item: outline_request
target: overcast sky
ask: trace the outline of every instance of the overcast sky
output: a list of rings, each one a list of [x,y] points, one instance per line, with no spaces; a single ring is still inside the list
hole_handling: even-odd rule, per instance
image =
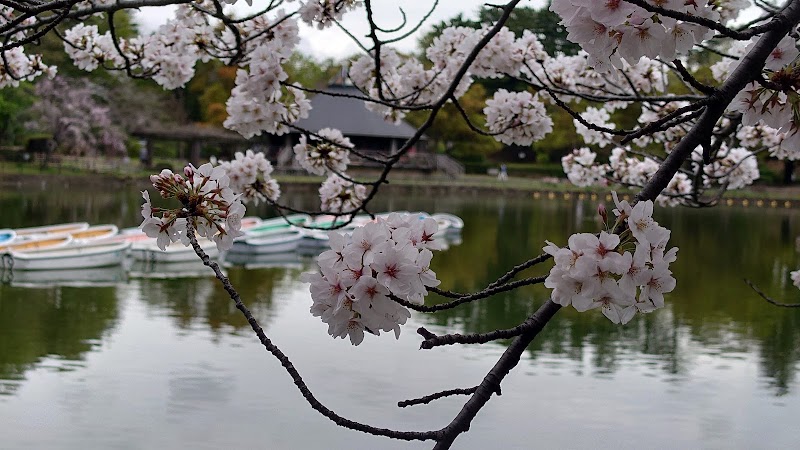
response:
[[[357,53],[358,49],[351,39],[335,26],[323,31],[301,25],[301,51],[320,59],[331,57],[337,59]],[[379,0],[373,3],[374,16],[378,25],[384,28],[393,28],[401,23],[402,17],[398,8],[402,7],[406,14],[409,24],[415,23],[423,17],[433,3],[429,0],[383,1]],[[475,17],[477,9],[488,0],[440,0],[436,10],[420,30],[402,43],[395,44],[396,48],[405,51],[416,51],[416,42],[419,35],[430,29],[430,25],[463,13],[468,17]],[[158,8],[144,8],[136,15],[141,27],[142,32],[151,32],[173,15],[171,7],[160,7]],[[368,30],[363,8],[348,14],[342,24],[354,35],[362,39]],[[545,4],[545,0],[523,0],[519,5],[538,8]],[[240,14],[255,8],[248,8],[245,2],[240,0],[235,7]],[[263,5],[266,0],[254,0],[254,6]],[[288,7],[296,7],[297,3],[288,3]]]

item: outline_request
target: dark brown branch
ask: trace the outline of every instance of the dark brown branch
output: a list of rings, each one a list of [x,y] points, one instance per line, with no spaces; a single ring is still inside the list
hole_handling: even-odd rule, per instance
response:
[[[682,78],[686,82],[695,89],[700,92],[707,95],[712,95],[715,91],[714,87],[703,84],[692,75],[679,59],[675,59],[673,62],[675,70],[677,71]]]
[[[772,29],[771,22],[766,24],[750,28],[741,32],[727,27],[718,22],[705,18],[677,11],[667,9],[653,5],[644,0],[624,0],[628,3],[641,7],[647,11],[659,14],[663,16],[668,17],[690,23],[694,23],[714,30],[727,37],[739,40],[747,40],[754,36],[768,31]]]
[[[488,401],[500,388],[501,383],[505,377],[518,363],[523,352],[538,334],[561,307],[549,299],[531,316],[525,321],[528,325],[524,332],[515,339],[484,378],[470,399],[451,423],[442,430],[443,434],[437,440],[434,450],[441,450],[450,448],[455,439],[462,433],[468,431],[472,420]]]
[[[444,335],[435,335],[423,327],[418,328],[417,333],[426,338],[420,345],[420,349],[431,349],[439,346],[459,344],[482,344],[502,339],[509,339],[518,336],[528,328],[527,321],[515,327],[507,329],[500,329],[485,333],[474,333],[462,335],[457,333]]]
[[[769,303],[776,306],[780,307],[791,308],[800,308],[800,303],[785,303],[779,302],[773,299],[767,295],[762,291],[753,283],[749,279],[744,279],[744,282],[760,296]]]
[[[287,356],[269,339],[256,319],[242,301],[240,296],[227,277],[216,262],[210,260],[209,256],[204,252],[197,241],[191,220],[187,220],[187,235],[196,254],[200,257],[204,264],[213,270],[217,279],[221,282],[225,290],[234,302],[236,306],[244,316],[266,350],[276,358],[291,377],[295,385],[312,408],[338,425],[350,429],[370,434],[404,440],[428,440],[437,439],[440,433],[436,431],[414,432],[394,430],[374,427],[347,419],[339,415],[319,402],[307,386],[299,373]]]
[[[502,292],[513,290],[523,286],[536,284],[544,282],[546,276],[534,277],[524,279],[485,289],[482,291],[472,294],[463,294],[453,301],[436,305],[422,305],[411,302],[392,295],[389,296],[394,301],[410,309],[421,312],[433,312],[451,309],[466,303],[487,298]],[[431,292],[440,293],[444,296],[451,296],[455,294],[445,291],[441,291],[435,288],[430,288]]]
[[[398,407],[404,408],[405,407],[426,404],[431,403],[432,401],[450,396],[459,395],[473,395],[479,386],[477,386],[470,388],[461,388],[446,390],[415,399],[406,400],[398,402]],[[501,393],[498,389],[497,395],[501,395]]]

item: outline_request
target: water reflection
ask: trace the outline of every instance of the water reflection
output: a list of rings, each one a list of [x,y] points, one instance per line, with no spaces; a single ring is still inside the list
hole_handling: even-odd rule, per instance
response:
[[[639,317],[626,327],[616,327],[598,314],[580,314],[565,309],[551,322],[529,348],[529,357],[547,367],[607,377],[635,364],[675,382],[686,378],[697,363],[707,357],[722,359],[754,355],[771,394],[784,395],[796,386],[800,355],[800,309],[779,309],[762,302],[741,280],[747,276],[779,301],[800,301],[797,291],[788,280],[788,271],[800,267],[795,241],[800,232],[800,211],[718,208],[709,210],[658,209],[657,219],[673,231],[673,245],[680,247],[678,261],[672,265],[679,286],[668,298],[668,307],[655,314]],[[467,222],[459,244],[435,256],[432,266],[447,289],[463,292],[479,290],[515,264],[540,253],[545,238],[563,245],[571,232],[597,230],[596,204],[586,201],[557,201],[507,197],[489,198],[469,193],[459,196],[416,195],[412,194],[382,199],[374,208],[456,213]],[[2,285],[0,295],[0,380],[13,384],[46,355],[77,361],[107,334],[118,318],[115,287],[30,289]],[[217,281],[201,263],[191,263],[191,267],[134,267],[127,285],[152,317],[168,317],[174,327],[184,333],[208,331],[215,340],[226,335],[248,335],[249,327]],[[84,220],[132,225],[138,221],[139,193],[134,190],[100,190],[68,195],[63,192],[7,192],[0,195],[0,206],[21,214],[1,217],[0,228],[70,220]],[[232,281],[263,326],[269,330],[280,311],[278,306],[299,286],[299,274],[312,268],[311,261],[292,254],[280,260],[236,261],[226,268]],[[530,287],[433,315],[415,315],[416,319],[441,332],[482,332],[515,326],[547,299],[547,289]],[[312,208],[317,200],[313,195],[301,195],[291,199]],[[527,270],[523,275],[547,274],[550,264]],[[166,272],[183,274],[185,278],[154,278]],[[214,379],[189,382],[211,387]],[[306,310],[307,304],[286,306]],[[262,206],[254,212],[268,215]]]
[[[26,372],[41,365],[46,359],[54,370],[71,370],[82,365],[85,355],[97,347],[111,333],[119,318],[118,306],[114,287],[87,287],[83,288],[59,287],[32,289],[0,285],[0,394],[13,394],[25,378]]]
[[[204,267],[206,278],[148,278],[131,281],[141,301],[150,306],[155,315],[172,317],[176,327],[185,330],[195,329],[199,327],[206,328],[215,335],[230,333],[249,332],[250,326],[236,307],[222,286],[214,277],[210,269]],[[309,265],[293,268],[278,268],[246,269],[239,267],[230,268],[227,275],[253,314],[264,328],[268,328],[274,314],[273,307],[274,296],[287,295],[299,282],[299,277],[303,270],[311,270]]]
[[[640,317],[626,327],[616,327],[598,314],[578,314],[570,310],[563,311],[545,329],[530,347],[531,356],[555,355],[574,361],[587,361],[599,373],[613,373],[620,365],[639,360],[655,361],[664,373],[682,375],[699,354],[710,352],[719,355],[747,352],[759,354],[762,374],[770,378],[770,386],[775,394],[783,395],[795,380],[800,353],[800,309],[780,309],[763,302],[741,281],[746,277],[769,291],[780,301],[798,301],[800,295],[788,281],[788,271],[800,266],[800,259],[792,244],[800,231],[800,219],[795,211],[720,209],[712,210],[658,210],[657,219],[673,231],[673,243],[680,248],[678,261],[672,266],[679,286],[668,298],[668,308],[655,314]],[[467,222],[462,246],[434,258],[432,267],[443,281],[443,287],[459,291],[475,291],[500,275],[510,266],[540,252],[546,238],[562,245],[570,233],[597,230],[595,217],[581,217],[580,211],[595,210],[583,202],[561,203],[544,201],[536,204],[505,204],[498,215],[492,213],[493,205],[469,205],[457,211]],[[482,332],[515,326],[547,299],[547,290],[534,286],[425,318],[428,322],[449,330],[462,328],[467,332]],[[542,275],[550,268],[529,269],[524,275]]]

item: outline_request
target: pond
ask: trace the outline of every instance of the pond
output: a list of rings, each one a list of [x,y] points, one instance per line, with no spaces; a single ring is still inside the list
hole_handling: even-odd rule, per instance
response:
[[[580,314],[565,308],[550,322],[503,385],[503,396],[492,398],[454,448],[793,448],[799,440],[795,419],[800,416],[800,309],[780,309],[764,302],[742,282],[748,277],[779,301],[800,301],[800,292],[789,282],[788,271],[800,267],[796,238],[800,235],[800,210],[722,207],[702,210],[657,208],[656,220],[673,230],[671,243],[681,248],[673,268],[678,284],[664,308],[619,328],[596,311]],[[431,448],[431,444],[393,441],[339,428],[308,406],[276,360],[266,353],[217,281],[200,264],[187,269],[185,278],[133,276],[116,267],[95,274],[105,282],[43,281],[21,275],[0,286],[0,431],[2,448],[123,448],[266,448],[270,449]],[[540,286],[522,289],[435,315],[414,314],[397,341],[391,335],[367,336],[359,348],[327,336],[327,326],[309,314],[310,296],[299,275],[314,268],[311,258],[292,258],[275,267],[227,267],[230,278],[274,342],[287,353],[319,400],[341,415],[373,425],[404,430],[437,429],[450,421],[466,398],[448,398],[423,406],[398,409],[396,402],[446,389],[477,385],[505,348],[505,342],[421,351],[415,329],[422,325],[435,333],[484,331],[515,326],[547,299],[548,291]],[[445,288],[463,292],[479,290],[515,264],[540,253],[546,238],[562,246],[571,232],[598,230],[592,200],[537,199],[470,192],[447,195],[410,191],[381,197],[374,210],[420,210],[456,213],[466,222],[461,239],[435,255],[432,266]],[[0,228],[80,220],[129,226],[138,224],[140,195],[133,187],[98,189],[46,184],[32,188],[0,191]],[[293,200],[313,207],[313,196],[299,194]],[[530,274],[545,274],[550,265],[530,270]],[[263,216],[271,214],[264,206],[256,211]]]

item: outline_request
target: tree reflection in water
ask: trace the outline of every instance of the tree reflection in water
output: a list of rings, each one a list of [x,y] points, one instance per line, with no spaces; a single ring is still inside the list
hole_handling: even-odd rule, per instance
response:
[[[765,383],[775,395],[786,394],[795,381],[800,357],[800,309],[780,309],[764,303],[741,281],[746,276],[779,301],[800,301],[800,294],[788,281],[788,271],[800,267],[795,241],[800,233],[800,211],[765,208],[719,208],[700,210],[659,208],[655,213],[658,221],[673,230],[672,241],[681,249],[673,270],[679,286],[667,297],[667,309],[638,318],[625,327],[616,327],[598,314],[579,314],[567,309],[549,324],[530,347],[529,357],[570,365],[598,376],[610,376],[622,367],[637,364],[679,380],[706,354],[734,358],[756,354]],[[541,252],[546,238],[562,245],[572,232],[597,230],[598,223],[594,215],[598,202],[553,200],[481,195],[470,192],[442,196],[414,190],[376,202],[375,208],[455,213],[466,221],[461,244],[435,255],[432,266],[444,288],[464,293],[480,289],[515,264]],[[65,288],[31,289],[0,286],[0,380],[17,380],[48,355],[77,361],[113,328],[118,316],[115,288]],[[215,336],[250,333],[246,323],[209,271],[209,276],[175,279],[136,279],[128,282],[138,286],[139,298],[151,308],[165,311],[179,329],[207,329]],[[0,228],[70,220],[88,220],[130,226],[138,222],[138,191],[121,189],[67,194],[63,191],[2,193],[0,207],[23,210],[22,215],[0,217]],[[536,285],[432,315],[415,314],[415,320],[448,332],[482,332],[516,325],[545,301],[549,291]],[[311,267],[308,261],[301,268],[228,269],[231,279],[264,327],[268,328],[275,315],[275,300],[300,287],[299,274]],[[293,194],[292,200],[313,207],[314,195]],[[548,265],[530,270],[525,275],[543,275],[550,269]],[[266,217],[270,212],[263,206],[251,211]],[[402,339],[417,339],[409,328]]]

